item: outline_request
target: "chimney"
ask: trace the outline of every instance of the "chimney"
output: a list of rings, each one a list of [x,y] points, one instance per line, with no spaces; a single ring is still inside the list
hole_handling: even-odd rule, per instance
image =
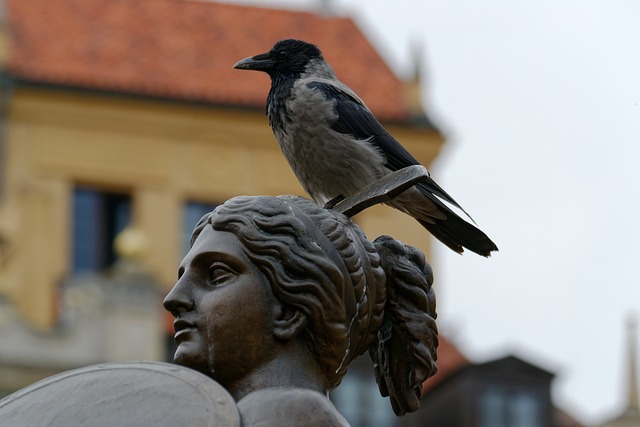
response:
[[[628,370],[629,377],[628,382],[628,394],[627,411],[636,413],[640,412],[639,403],[638,370],[637,359],[638,355],[637,350],[637,320],[635,316],[630,316],[627,326],[628,336],[628,347],[629,351]]]

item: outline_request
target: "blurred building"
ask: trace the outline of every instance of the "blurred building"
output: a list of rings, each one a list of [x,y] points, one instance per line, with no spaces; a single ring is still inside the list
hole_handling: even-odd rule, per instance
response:
[[[368,358],[363,356],[352,364],[347,375],[338,389],[331,396],[337,407],[353,427],[571,427],[584,427],[579,422],[553,404],[551,397],[551,385],[555,374],[512,355],[482,363],[474,363],[464,356],[447,337],[441,337],[438,352],[438,373],[424,383],[420,409],[398,418],[394,415],[388,400],[381,397],[372,374],[373,368]]]
[[[4,0],[0,48],[0,164],[0,390],[5,394],[47,375],[86,364],[130,357],[164,359],[165,353],[156,348],[157,339],[135,340],[135,336],[156,337],[163,332],[163,322],[156,321],[164,312],[149,282],[163,295],[175,281],[177,265],[184,254],[191,228],[201,215],[220,202],[240,194],[302,194],[302,190],[283,157],[267,123],[263,109],[270,82],[266,75],[231,70],[236,60],[268,50],[278,39],[293,37],[318,43],[342,80],[355,89],[389,130],[426,166],[436,157],[445,139],[424,115],[418,100],[419,80],[404,82],[397,78],[352,19],[328,14],[241,6],[186,0]],[[371,236],[387,233],[428,251],[428,236],[417,222],[389,208],[375,207],[356,218]],[[107,273],[118,258],[112,240],[128,226],[133,226],[151,248],[134,258],[137,271],[144,272],[143,289],[131,282],[139,273],[127,276],[125,286]],[[139,312],[125,302],[129,301],[153,309]],[[149,350],[130,348],[149,345]]]
[[[479,364],[469,363],[461,367],[434,386],[429,388],[423,397],[424,416],[415,417],[407,426],[423,425],[427,417],[431,420],[431,425],[435,427],[475,426],[482,427],[498,426],[547,427],[552,426],[551,420],[552,408],[550,394],[550,387],[553,374],[512,356]]]
[[[138,255],[145,253],[144,238],[136,229],[127,228],[116,237],[118,259],[110,268],[99,272],[83,272],[64,281],[59,290],[58,319],[51,328],[36,331],[27,324],[6,299],[0,301],[0,397],[50,375],[84,366],[110,361],[157,360],[164,356],[165,341],[162,326],[163,315],[158,308],[162,297],[158,282],[140,266]]]
[[[417,425],[431,426],[430,414],[425,410],[423,402],[418,412],[399,417],[394,414],[389,400],[381,396],[373,371],[372,362],[367,354],[355,360],[349,367],[348,373],[338,388],[331,394],[331,398],[335,405],[350,423],[351,427],[383,427]],[[464,367],[469,365],[470,361],[462,354],[452,342],[445,337],[440,336],[438,350],[437,373],[423,384],[423,396],[426,396],[429,391]]]

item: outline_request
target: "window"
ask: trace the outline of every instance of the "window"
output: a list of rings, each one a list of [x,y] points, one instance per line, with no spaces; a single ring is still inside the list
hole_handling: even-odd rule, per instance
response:
[[[542,427],[541,406],[539,399],[532,393],[521,392],[512,397],[511,416],[514,427]]]
[[[361,412],[360,399],[363,386],[363,381],[355,375],[345,377],[339,387],[332,392],[331,399],[333,400],[337,410],[344,416],[352,427],[358,427],[363,425],[363,417]]]
[[[507,398],[506,393],[504,390],[497,388],[490,388],[481,394],[480,399],[480,425],[483,427],[507,427],[506,420],[506,404]]]
[[[193,229],[200,219],[206,214],[212,211],[217,205],[215,204],[190,201],[185,204],[183,211],[182,245],[181,257],[187,253],[189,249],[190,240]]]
[[[345,418],[349,423],[351,427],[386,427],[393,424],[395,417],[388,398],[383,398],[380,394],[373,372],[368,370],[365,372],[349,372],[344,378],[341,384],[331,393],[331,399],[334,403],[337,409]]]
[[[481,427],[543,427],[542,414],[542,404],[540,398],[535,392],[528,390],[514,390],[513,388],[501,387],[491,387],[483,391],[480,396],[479,405],[479,419]]]
[[[98,272],[113,264],[116,258],[113,246],[113,242],[117,234],[127,226],[131,219],[131,199],[129,195],[106,192],[86,187],[79,187],[74,190],[73,199],[73,225],[72,248],[73,272]]]

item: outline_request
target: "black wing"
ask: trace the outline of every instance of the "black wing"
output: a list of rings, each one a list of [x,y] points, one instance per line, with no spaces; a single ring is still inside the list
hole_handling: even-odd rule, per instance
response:
[[[420,164],[393,136],[389,134],[365,105],[357,97],[327,82],[307,82],[307,87],[322,92],[327,100],[336,100],[335,108],[338,118],[332,125],[332,129],[343,134],[348,134],[360,139],[371,138],[371,142],[385,155],[387,163],[384,165],[390,170],[395,171],[410,166]],[[423,193],[435,195],[460,209],[473,221],[469,214],[433,180],[430,179],[417,185]],[[438,199],[430,197],[447,212],[451,212],[449,208]]]
[[[386,167],[394,171],[413,165],[420,164],[396,139],[388,133],[364,104],[356,97],[329,83],[323,82],[309,82],[307,87],[317,90],[323,93],[327,100],[336,100],[336,106],[337,120],[332,124],[332,128],[339,133],[352,135],[358,139],[371,138],[371,142],[385,155],[387,160]]]

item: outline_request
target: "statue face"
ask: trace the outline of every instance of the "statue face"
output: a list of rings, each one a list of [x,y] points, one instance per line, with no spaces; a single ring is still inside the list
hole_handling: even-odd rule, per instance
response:
[[[164,305],[174,316],[175,339],[177,348],[174,359],[177,364],[187,366],[209,375],[224,386],[228,387],[270,359],[273,347],[272,326],[278,304],[265,277],[247,257],[239,240],[229,232],[216,231],[208,225],[201,233],[179,267],[179,279],[165,299]]]

